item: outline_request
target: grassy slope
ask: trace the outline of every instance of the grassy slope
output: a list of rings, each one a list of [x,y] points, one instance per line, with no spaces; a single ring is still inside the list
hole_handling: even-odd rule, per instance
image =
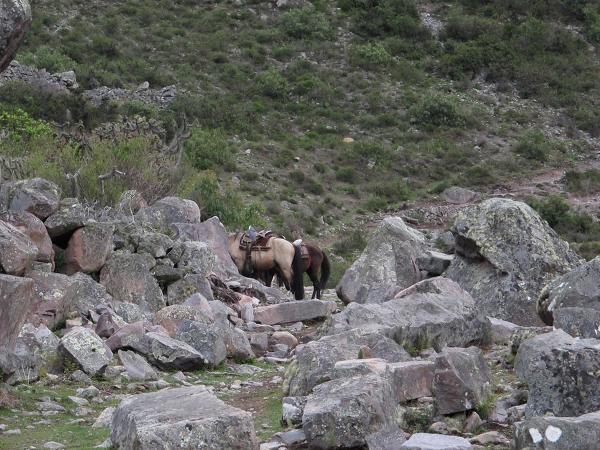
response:
[[[481,189],[519,179],[549,167],[567,166],[589,156],[597,129],[599,77],[595,43],[600,36],[600,19],[593,2],[505,0],[501,2],[383,0],[368,2],[353,0],[303,2],[304,8],[277,10],[271,2],[206,2],[154,0],[125,0],[120,2],[59,0],[34,2],[35,22],[19,60],[55,71],[74,69],[84,89],[102,85],[133,87],[146,80],[154,87],[176,83],[190,92],[166,112],[143,111],[159,118],[178,117],[183,111],[205,130],[219,129],[223,140],[212,141],[202,134],[189,154],[201,148],[197,169],[214,169],[222,184],[236,181],[230,186],[246,200],[263,205],[268,223],[290,234],[320,235],[323,242],[331,242],[327,237],[379,211],[397,209],[408,201],[433,197],[448,185],[456,184]],[[437,37],[420,20],[425,11],[445,25]],[[232,156],[212,158],[226,144]],[[250,219],[252,215],[230,221],[233,226]],[[37,115],[44,114],[42,106],[29,108]],[[343,143],[343,137],[353,137],[354,143]],[[63,114],[59,105],[52,117]],[[10,102],[19,105],[18,94]],[[199,159],[211,162],[198,165]]]

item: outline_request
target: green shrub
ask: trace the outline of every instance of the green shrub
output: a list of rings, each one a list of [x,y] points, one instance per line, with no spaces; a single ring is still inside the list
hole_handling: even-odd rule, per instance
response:
[[[189,198],[197,202],[202,209],[202,213],[203,219],[207,219],[213,216],[218,216],[223,223],[229,227],[234,228],[246,228],[250,225],[259,226],[264,226],[265,224],[263,217],[265,211],[263,207],[255,203],[248,203],[243,201],[239,194],[229,187],[222,187],[219,183],[218,179],[215,173],[209,170],[200,172],[190,175],[182,181],[178,191],[179,195],[185,198]]]
[[[567,171],[563,179],[567,189],[567,191],[575,193],[587,195],[600,192],[600,170],[596,169],[591,169],[586,171],[580,172],[572,170]]]
[[[393,61],[392,57],[388,52],[383,44],[379,42],[371,42],[361,45],[353,45],[350,51],[350,61],[354,64],[366,68],[373,68],[381,66],[387,66]]]
[[[328,19],[323,13],[316,11],[312,8],[301,8],[297,9],[293,9],[283,14],[281,21],[281,25],[285,33],[290,36],[297,39],[307,39],[328,40],[334,37],[334,33]]]
[[[342,167],[337,170],[336,171],[336,179],[337,179],[344,182],[351,183],[355,182],[357,177],[357,173],[355,169],[351,167]]]
[[[590,5],[584,8],[583,12],[585,17],[584,21],[585,25],[585,34],[589,40],[595,43],[600,43],[600,11],[598,5],[594,6]]]
[[[233,159],[234,151],[225,134],[222,130],[214,129],[204,129],[200,128],[193,131],[191,137],[186,141],[184,145],[186,157],[193,167],[199,170],[208,170],[206,169],[219,170],[223,169],[232,170],[236,167]]]
[[[12,112],[4,111],[0,113],[0,129],[7,133],[10,139],[19,141],[25,139],[29,139],[52,134],[52,129],[46,122],[34,119],[27,113],[21,109],[17,109]]]
[[[347,257],[353,257],[364,250],[367,244],[367,241],[365,237],[365,230],[353,229],[345,233],[342,238],[338,240],[333,244],[332,249],[336,255]]]
[[[413,195],[412,191],[406,182],[399,180],[393,180],[389,181],[383,181],[377,182],[369,186],[369,191],[373,192],[373,194],[380,198],[384,199],[391,202],[404,201],[411,199]]]
[[[258,75],[257,80],[257,84],[260,91],[265,96],[273,98],[281,98],[286,97],[289,89],[287,80],[281,73],[274,69],[271,69]]]
[[[45,69],[51,73],[63,72],[71,70],[77,70],[78,64],[69,57],[63,54],[58,50],[42,45],[34,50],[33,52],[23,52],[18,54],[18,59],[21,64],[41,69]]]
[[[527,132],[519,138],[518,142],[514,148],[513,151],[520,156],[526,159],[533,160],[540,162],[546,162],[548,159],[552,151],[552,143],[546,139],[544,135],[540,132]]]
[[[416,124],[427,128],[444,127],[462,127],[468,125],[468,115],[465,113],[455,97],[446,95],[434,94],[430,94],[423,97],[413,106],[409,110],[409,115]]]
[[[381,197],[371,196],[362,205],[366,210],[371,211],[382,211],[387,209],[389,205],[387,200]]]
[[[468,185],[473,186],[480,186],[491,185],[496,181],[496,177],[484,166],[479,165],[469,168],[465,173],[465,180]]]

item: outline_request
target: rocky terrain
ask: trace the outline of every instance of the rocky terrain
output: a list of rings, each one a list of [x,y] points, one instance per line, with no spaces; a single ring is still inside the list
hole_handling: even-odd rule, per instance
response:
[[[397,216],[385,217],[369,237],[365,250],[344,275],[335,292],[327,290],[322,300],[295,301],[289,293],[240,276],[227,251],[227,231],[216,217],[201,222],[199,204],[170,196],[149,205],[136,192],[127,192],[116,207],[95,210],[63,196],[58,186],[40,178],[1,184],[0,193],[0,310],[2,389],[0,419],[2,448],[170,448],[181,443],[194,448],[300,449],[305,448],[425,449],[486,448],[594,449],[597,443],[599,366],[598,261],[583,262],[529,206],[511,199],[489,198],[463,205],[449,233],[416,231]],[[445,239],[444,253],[437,246]]]

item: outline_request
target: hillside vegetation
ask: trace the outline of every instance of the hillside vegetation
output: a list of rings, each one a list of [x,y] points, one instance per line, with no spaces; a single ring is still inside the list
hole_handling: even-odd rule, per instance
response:
[[[595,0],[530,0],[424,2],[409,0],[288,0],[286,7],[260,1],[125,0],[121,1],[33,0],[34,26],[17,58],[20,63],[56,72],[74,70],[82,90],[103,86],[134,88],[147,80],[152,88],[176,84],[181,92],[166,109],[136,102],[109,103],[96,108],[78,96],[46,93],[16,82],[0,88],[3,114],[0,121],[11,135],[0,142],[0,152],[26,157],[28,171],[58,181],[68,193],[70,185],[64,174],[80,173],[82,195],[91,201],[113,203],[124,189],[140,189],[150,201],[170,192],[190,196],[203,205],[206,216],[217,214],[231,227],[266,224],[290,235],[309,235],[331,244],[330,236],[378,212],[391,211],[415,201],[433,201],[444,188],[453,185],[485,190],[510,184],[547,168],[569,167],[592,156],[598,148],[600,75],[596,45],[600,40],[600,7]],[[123,132],[110,140],[102,139],[97,127],[109,122],[122,123],[124,116],[148,125],[134,136]],[[164,148],[185,121],[192,126],[182,163]],[[45,123],[63,123],[68,120],[85,128],[86,143],[57,136]],[[128,173],[126,178],[111,180],[103,197],[98,190],[97,176],[115,167]],[[362,244],[358,234],[337,243],[338,254],[350,253]]]

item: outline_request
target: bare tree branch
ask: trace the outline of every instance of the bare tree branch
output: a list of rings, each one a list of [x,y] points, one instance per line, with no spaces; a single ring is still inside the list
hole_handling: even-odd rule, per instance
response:
[[[113,168],[111,171],[105,174],[102,174],[98,176],[98,181],[100,185],[101,196],[102,202],[104,205],[106,203],[105,194],[105,182],[106,180],[114,178],[116,176],[123,177],[127,174],[126,173],[118,170],[117,168]]]

